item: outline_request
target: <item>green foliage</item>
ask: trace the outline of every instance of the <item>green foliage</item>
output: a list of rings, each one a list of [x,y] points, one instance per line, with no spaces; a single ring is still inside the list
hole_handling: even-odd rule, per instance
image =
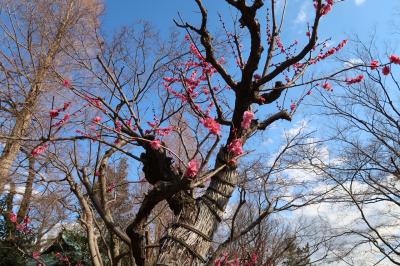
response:
[[[24,255],[22,251],[24,247],[28,247],[32,244],[33,240],[33,236],[30,234],[23,234],[16,231],[15,225],[8,220],[8,213],[4,210],[6,210],[6,197],[1,197],[0,200],[0,266],[19,265],[28,265],[29,257]]]
[[[43,260],[48,266],[57,265],[76,265],[79,263],[85,265],[91,265],[89,249],[85,232],[81,228],[75,227],[77,228],[62,231],[50,247],[45,250],[41,256],[41,260]]]
[[[283,263],[283,265],[288,266],[306,266],[312,265],[310,262],[310,255],[309,245],[307,244],[303,247],[299,247],[296,242],[297,241],[290,241],[288,248],[285,253],[285,257],[286,257]]]

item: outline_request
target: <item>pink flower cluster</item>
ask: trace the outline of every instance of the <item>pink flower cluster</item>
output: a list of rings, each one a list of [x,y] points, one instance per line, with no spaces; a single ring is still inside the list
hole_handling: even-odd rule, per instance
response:
[[[383,67],[382,71],[383,75],[389,75],[391,71],[391,70],[390,66],[387,65]]]
[[[371,71],[372,70],[374,70],[378,68],[380,64],[378,60],[372,60],[370,64]]]
[[[66,79],[64,79],[63,82],[63,86],[67,88],[71,88],[72,86],[72,84],[70,80]]]
[[[252,120],[253,120],[255,116],[253,112],[251,111],[245,111],[243,115],[242,121],[241,123],[241,127],[246,130],[250,128]]]
[[[59,116],[60,112],[65,111],[70,107],[71,103],[72,102],[65,102],[63,105],[63,107],[51,110],[49,113],[51,118],[55,118]]]
[[[29,217],[30,216],[25,216],[22,223],[18,223],[17,219],[17,215],[14,213],[10,213],[8,217],[11,222],[15,225],[17,230],[22,233],[31,233],[31,230],[28,228],[29,224],[31,221]]]
[[[31,155],[34,157],[36,157],[42,154],[46,151],[47,151],[49,145],[47,143],[42,145],[41,145],[37,147],[31,151]]]
[[[286,51],[281,40],[279,36],[277,36],[275,37],[276,43],[278,47],[281,51],[281,53],[285,53]]]
[[[345,81],[347,85],[349,85],[362,82],[364,78],[365,77],[361,74],[356,77],[354,78],[346,78],[346,80]]]
[[[184,175],[187,177],[194,178],[197,174],[199,170],[200,164],[199,162],[195,160],[191,160],[188,164],[188,166],[186,170]]]
[[[292,112],[294,112],[296,110],[297,106],[298,105],[294,102],[292,102],[290,106],[291,113]]]
[[[55,127],[59,127],[66,123],[70,118],[72,116],[68,113],[66,113],[63,118],[56,122],[53,126]]]
[[[220,126],[221,125],[212,118],[208,117],[206,118],[200,120],[200,121],[205,127],[209,129],[210,133],[214,134],[215,135],[219,135],[221,130]]]
[[[326,3],[322,4],[320,13],[322,17],[323,16],[326,15],[332,10],[334,2],[334,0],[327,0]],[[314,6],[317,10],[318,6],[318,1],[314,0]]]
[[[390,64],[400,64],[400,57],[394,54],[391,54],[389,58]],[[380,64],[378,60],[372,60],[370,64],[370,68],[373,70],[375,70],[379,68]],[[391,67],[388,65],[384,65],[382,69],[382,74],[385,75],[389,75],[391,72]]]
[[[390,62],[396,64],[400,64],[400,57],[394,54],[392,54],[389,59],[390,59]]]
[[[160,140],[156,139],[157,140],[150,141],[150,147],[154,150],[158,150],[162,147],[161,142]]]
[[[104,112],[105,110],[103,106],[101,101],[99,99],[92,97],[88,96],[85,96],[84,99],[90,103],[92,105],[96,107],[100,110]]]
[[[326,90],[327,91],[333,91],[332,85],[330,83],[326,82],[322,84],[322,88]]]
[[[219,134],[220,130],[220,125],[208,117],[214,105],[214,103],[210,96],[210,90],[217,90],[219,87],[209,88],[203,84],[208,84],[208,79],[212,77],[217,71],[211,64],[207,62],[201,53],[197,48],[195,44],[191,42],[191,38],[187,35],[184,39],[189,42],[190,50],[192,56],[185,62],[178,65],[179,71],[173,71],[171,76],[164,77],[163,85],[168,92],[185,103],[188,102],[193,110],[194,110],[199,117],[207,117],[199,121],[210,130],[212,134]],[[207,99],[201,99],[201,104],[208,103],[207,109],[203,111],[203,107],[195,101],[200,97],[198,96],[203,96]],[[217,62],[223,65],[226,59],[222,58]],[[174,89],[174,85],[178,85],[179,90]]]
[[[40,257],[41,253],[36,251],[32,252],[32,257],[36,260],[38,260]]]
[[[9,220],[13,223],[17,223],[17,215],[14,213],[10,213],[8,219],[9,217]]]
[[[61,262],[67,262],[69,266],[69,262],[70,258],[68,256],[64,256],[59,252],[57,252],[55,255],[57,259]]]
[[[238,138],[240,139],[235,139],[227,145],[227,148],[229,152],[235,156],[235,157],[240,155],[244,153],[243,148],[243,143],[242,139]]]
[[[331,56],[342,49],[347,44],[348,40],[343,40],[343,41],[339,43],[336,47],[330,48],[327,52],[323,54],[319,54],[317,58],[318,61],[322,60],[330,56]]]
[[[214,261],[214,266],[242,266],[240,265],[247,266],[253,266],[257,265],[258,256],[257,253],[253,252],[249,260],[248,258],[242,260],[242,262],[241,263],[237,255],[234,255],[234,259],[229,259],[229,254],[226,252],[224,252],[221,256]],[[268,265],[270,264],[265,264]]]
[[[169,126],[164,128],[160,128],[159,125],[160,121],[158,119],[154,118],[154,122],[147,122],[148,125],[153,128],[154,132],[158,135],[163,137],[168,135],[174,130],[174,126]],[[146,133],[148,134],[152,131],[150,130],[146,130]]]
[[[92,121],[92,122],[97,124],[101,122],[102,118],[103,117],[97,116],[93,118]]]
[[[346,40],[344,40],[335,47],[331,48],[326,52],[324,53],[320,52],[316,57],[309,60],[308,63],[309,65],[315,64],[333,55],[341,50],[346,45],[348,41]],[[304,67],[304,64],[302,63],[295,63],[293,66],[293,67],[298,69]]]

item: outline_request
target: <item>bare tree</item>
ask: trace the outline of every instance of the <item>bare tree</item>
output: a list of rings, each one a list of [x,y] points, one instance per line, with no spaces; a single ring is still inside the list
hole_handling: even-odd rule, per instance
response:
[[[348,80],[336,83],[341,87],[332,94],[322,96],[320,105],[323,109],[327,119],[333,119],[337,122],[331,125],[331,138],[322,145],[329,147],[330,159],[316,156],[317,145],[312,149],[300,151],[303,155],[307,157],[311,166],[328,180],[327,184],[330,188],[335,188],[334,201],[348,207],[352,217],[348,223],[336,228],[334,233],[344,243],[337,253],[337,257],[351,264],[351,257],[358,257],[356,253],[365,250],[370,254],[368,264],[375,265],[382,263],[391,263],[396,265],[400,264],[399,249],[398,220],[399,192],[398,187],[399,165],[399,119],[399,82],[397,78],[397,66],[400,62],[399,57],[394,54],[385,55],[380,60],[373,41],[368,44],[357,42],[355,54],[359,61],[356,73],[365,77],[363,82],[354,84]]]
[[[29,135],[33,119],[38,116],[39,104],[44,93],[61,86],[55,71],[67,72],[68,64],[65,58],[66,54],[88,35],[79,35],[83,30],[92,27],[99,13],[99,4],[95,1],[90,0],[78,1],[39,1],[1,1],[0,5],[2,13],[1,30],[2,39],[1,54],[1,77],[2,87],[1,92],[2,131],[4,147],[1,152],[0,161],[1,166],[0,173],[0,191],[3,191],[4,185],[10,182],[9,174],[13,163],[20,152],[23,138]]]

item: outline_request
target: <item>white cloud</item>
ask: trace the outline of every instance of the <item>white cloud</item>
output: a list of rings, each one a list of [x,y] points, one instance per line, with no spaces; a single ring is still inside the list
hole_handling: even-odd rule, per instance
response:
[[[365,63],[359,58],[354,58],[350,59],[346,62],[344,64],[345,67],[352,67],[356,65],[359,65]]]
[[[298,121],[293,127],[288,130],[284,132],[283,137],[287,138],[291,138],[299,134],[300,132],[305,130],[309,125],[308,121],[304,119]]]
[[[354,0],[355,4],[358,5],[358,6],[363,4],[363,2],[364,4],[366,0]]]
[[[303,23],[309,20],[311,8],[310,2],[306,1],[301,5],[299,12],[294,20],[295,24]]]

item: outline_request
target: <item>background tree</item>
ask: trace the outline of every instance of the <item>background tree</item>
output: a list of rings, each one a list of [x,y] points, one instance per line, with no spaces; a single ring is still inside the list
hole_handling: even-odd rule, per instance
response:
[[[395,228],[398,228],[398,190],[399,160],[398,153],[399,141],[398,137],[399,129],[399,82],[396,76],[398,66],[400,59],[396,54],[388,54],[380,56],[373,41],[368,45],[361,42],[356,43],[355,53],[358,63],[354,65],[355,69],[354,75],[359,75],[363,81],[359,83],[353,83],[348,77],[345,82],[336,82],[340,89],[333,94],[321,95],[322,101],[320,106],[324,112],[324,118],[335,122],[328,127],[331,131],[330,139],[308,148],[298,151],[298,156],[306,156],[309,167],[313,169],[322,177],[326,178],[327,186],[333,190],[332,199],[337,200],[343,210],[347,210],[350,217],[332,228],[331,234],[338,236],[338,242],[343,244],[338,250],[336,258],[350,263],[352,257],[357,258],[360,250],[366,250],[369,255],[369,263],[374,264],[383,263],[399,265],[399,238]],[[329,156],[322,157],[318,155],[318,150],[328,147]]]

